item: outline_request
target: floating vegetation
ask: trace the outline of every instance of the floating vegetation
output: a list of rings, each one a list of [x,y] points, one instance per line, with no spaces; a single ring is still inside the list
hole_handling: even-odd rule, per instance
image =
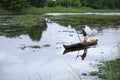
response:
[[[29,46],[32,48],[42,48],[38,45],[33,45],[35,46]]]
[[[70,26],[76,28],[80,27],[84,27],[84,25],[88,25],[94,28],[94,27],[98,27],[98,28],[102,26],[106,27],[107,26],[108,28],[108,24],[110,26],[116,27],[114,26],[118,27],[116,26],[120,25],[120,17],[118,16],[111,16],[97,15],[61,15],[59,16],[55,16],[49,17],[49,19],[59,24],[59,25],[66,26],[66,27],[70,25],[72,25]]]
[[[41,47],[38,45],[33,45],[27,46],[24,44],[23,43],[22,47],[18,47],[21,48],[23,50],[27,48],[39,49],[43,47],[50,47],[50,45],[48,44],[46,44]]]
[[[33,48],[37,49],[42,48],[38,45],[32,45],[30,46],[22,45],[22,47],[19,47],[23,50],[26,48]]]
[[[46,44],[44,45],[42,46],[44,47],[50,47],[50,44]]]

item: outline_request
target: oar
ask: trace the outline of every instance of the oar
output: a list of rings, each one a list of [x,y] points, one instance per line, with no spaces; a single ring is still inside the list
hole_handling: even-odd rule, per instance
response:
[[[78,51],[75,61],[75,63],[77,59],[79,56],[79,52],[81,51]]]
[[[78,36],[80,42],[81,44],[81,40],[78,32],[75,30]]]

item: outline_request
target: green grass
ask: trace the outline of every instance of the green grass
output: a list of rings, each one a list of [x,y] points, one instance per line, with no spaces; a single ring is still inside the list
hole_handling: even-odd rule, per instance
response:
[[[63,13],[74,12],[72,13],[85,12],[120,12],[120,10],[118,9],[114,10],[116,9],[101,9],[97,10],[99,9],[94,9],[87,7],[76,7],[78,8],[74,7],[64,7],[58,6],[56,7],[47,7],[41,8],[31,7],[24,9],[19,12],[15,12],[6,10],[4,8],[0,7],[0,14],[36,14],[49,13],[53,13],[58,12]]]
[[[38,8],[32,7],[25,9],[22,13],[34,14],[47,13],[53,13],[58,12],[65,13],[63,12],[67,13],[71,12],[75,13],[82,12],[120,12],[120,10],[116,10],[110,9],[106,10],[102,9],[99,10],[90,8],[88,7],[79,7],[81,8],[69,7],[70,8],[63,7],[57,6],[59,7],[50,7]]]
[[[39,8],[32,7],[28,8],[22,12],[25,13],[37,14],[44,13],[49,13],[62,12],[60,13],[69,12],[82,12],[93,11],[93,9],[89,8],[75,8],[71,7],[67,8],[63,7],[49,7]]]
[[[10,11],[5,9],[2,7],[0,7],[0,14],[12,14],[14,13]]]
[[[104,63],[105,65],[100,67],[99,70],[100,68],[99,73],[100,71],[99,77],[106,80],[120,80],[120,59],[115,59],[117,60],[109,61],[108,61]]]
[[[99,71],[99,77],[106,80],[120,80],[120,58],[113,60],[104,62],[104,65],[100,66]],[[120,54],[120,45],[117,47],[119,47],[118,50],[118,54]],[[119,57],[120,57],[120,56],[119,55]]]

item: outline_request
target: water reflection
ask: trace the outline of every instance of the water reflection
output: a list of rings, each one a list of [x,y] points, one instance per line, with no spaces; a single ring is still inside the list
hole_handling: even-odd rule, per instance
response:
[[[97,64],[100,60],[105,59],[109,59],[111,56],[111,50],[112,50],[115,43],[120,40],[120,35],[119,37],[120,32],[120,28],[109,28],[107,27],[100,31],[97,31],[97,34],[93,29],[98,30],[95,28],[91,28],[89,24],[90,29],[86,30],[88,34],[96,34],[91,37],[99,40],[99,44],[96,48],[96,49],[91,48],[91,47],[86,50],[82,49],[78,49],[69,51],[64,51],[64,54],[63,52],[64,48],[62,43],[70,43],[79,42],[79,40],[74,28],[70,27],[64,27],[56,23],[47,23],[47,25],[45,26],[36,26],[28,27],[30,26],[22,27],[0,27],[0,76],[0,80],[38,80],[40,79],[39,75],[41,76],[43,80],[50,80],[48,79],[54,80],[58,80],[62,78],[61,80],[74,80],[74,75],[71,76],[70,74],[73,73],[66,63],[70,64],[73,68],[73,69],[77,70],[82,77],[82,80],[98,80],[96,79],[91,79],[90,76],[82,76],[81,73],[86,72],[88,72],[96,70],[95,66],[94,68],[93,66]],[[41,46],[47,44],[51,46],[47,47],[37,49],[31,48],[26,48],[24,51],[19,48],[22,44],[26,46],[31,47],[37,44],[41,47]],[[12,34],[16,35],[12,37],[12,39],[7,37],[11,34]],[[81,34],[80,36],[81,40],[83,40],[83,36]],[[59,74],[60,74],[60,77],[56,78]],[[13,38],[15,37],[21,37],[19,38]],[[32,42],[34,41],[40,41],[38,42]],[[70,54],[68,53],[73,53],[74,54]],[[77,60],[76,62],[73,60]],[[80,60],[84,59],[84,61]],[[65,71],[67,72],[69,73],[65,73]],[[79,28],[81,27],[80,25]],[[103,52],[102,54],[100,53]],[[62,55],[65,54],[67,55]],[[113,53],[112,56],[113,58]],[[94,65],[89,65],[92,64]]]
[[[85,48],[83,54],[78,56],[82,56],[81,57],[83,61],[85,57],[86,57],[87,53],[87,48]]]
[[[31,27],[29,26],[21,26],[23,27],[17,26],[0,26],[0,35],[7,36],[5,37],[12,38],[19,37],[21,35],[29,35],[30,39],[33,41],[39,41],[41,38],[43,31],[45,31],[47,29],[47,25],[45,22],[44,25],[36,25]]]
[[[88,47],[87,47],[74,49],[64,50],[63,55],[64,55],[71,52],[77,52],[75,51],[79,52],[77,53],[75,61],[77,60],[77,58],[81,57],[81,60],[84,60],[86,58],[88,51],[88,49],[92,48],[96,48],[96,45]],[[81,52],[83,51],[83,53],[81,55],[80,52]]]
[[[45,31],[47,28],[47,24],[45,24],[41,26],[36,25],[31,27],[28,34],[29,34],[30,39],[33,41],[39,41],[41,38],[43,31]]]

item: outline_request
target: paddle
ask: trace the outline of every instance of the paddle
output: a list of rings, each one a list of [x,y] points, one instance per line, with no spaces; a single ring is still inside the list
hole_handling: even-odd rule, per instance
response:
[[[75,61],[75,63],[77,59],[79,56],[79,52],[81,51],[78,51]]]
[[[78,32],[75,30],[78,36],[80,42],[81,44],[81,40]]]

